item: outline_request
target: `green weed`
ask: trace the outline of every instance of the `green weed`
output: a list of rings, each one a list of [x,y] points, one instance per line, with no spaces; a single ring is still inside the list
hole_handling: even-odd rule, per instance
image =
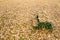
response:
[[[24,40],[23,36],[22,38],[21,36],[19,40]]]
[[[37,26],[34,27],[34,29],[39,29],[37,30],[42,29],[43,29],[43,28],[51,30],[52,28],[52,23],[50,22],[40,22],[38,18],[38,15],[37,17],[37,22],[38,22]]]

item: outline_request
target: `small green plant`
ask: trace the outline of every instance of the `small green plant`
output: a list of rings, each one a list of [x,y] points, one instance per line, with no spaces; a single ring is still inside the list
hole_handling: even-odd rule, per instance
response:
[[[45,28],[46,29],[50,29],[48,30],[52,29],[52,25],[51,22],[40,22],[38,18],[38,15],[37,17],[37,21],[38,23],[36,27],[33,28],[36,29],[41,29]]]
[[[23,36],[22,38],[21,36],[19,40],[24,40]]]
[[[45,27],[47,29],[51,29],[52,28],[52,24],[49,22],[39,22],[35,28],[38,29],[44,28]]]

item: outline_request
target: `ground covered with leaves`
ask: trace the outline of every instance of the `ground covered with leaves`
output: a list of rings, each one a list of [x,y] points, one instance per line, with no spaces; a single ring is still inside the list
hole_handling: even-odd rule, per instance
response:
[[[60,0],[0,0],[0,40],[60,40]],[[48,27],[52,26],[53,29],[52,30],[50,29],[52,32],[48,31],[50,30],[44,28],[43,26],[48,26]],[[40,29],[37,30],[32,27],[36,27],[37,25],[37,23],[39,28],[42,27],[42,30]],[[40,23],[37,22],[37,17],[36,19],[37,16],[38,14],[38,18]],[[50,25],[51,23],[53,25]],[[46,23],[47,21],[48,23]],[[48,25],[46,24],[50,24]]]

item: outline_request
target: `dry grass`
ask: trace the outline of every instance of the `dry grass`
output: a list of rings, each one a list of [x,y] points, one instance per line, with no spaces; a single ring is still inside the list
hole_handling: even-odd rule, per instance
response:
[[[0,40],[60,40],[60,0],[0,0]],[[36,26],[37,22],[36,18],[36,14],[40,15],[39,16],[39,21],[43,22],[48,21],[48,22],[52,22],[53,28],[53,32],[51,33],[48,32],[48,30],[35,30],[34,31],[33,26]]]

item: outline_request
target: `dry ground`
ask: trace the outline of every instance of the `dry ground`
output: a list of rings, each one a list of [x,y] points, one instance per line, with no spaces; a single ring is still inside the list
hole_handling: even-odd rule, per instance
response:
[[[60,40],[60,0],[0,0],[0,40]],[[44,30],[35,30],[31,27],[34,25],[35,26],[37,22],[35,16],[36,18],[37,13],[39,16],[40,21],[43,21],[41,22],[45,21],[52,22],[53,26],[53,32],[51,33],[47,32],[47,30],[43,31]]]

